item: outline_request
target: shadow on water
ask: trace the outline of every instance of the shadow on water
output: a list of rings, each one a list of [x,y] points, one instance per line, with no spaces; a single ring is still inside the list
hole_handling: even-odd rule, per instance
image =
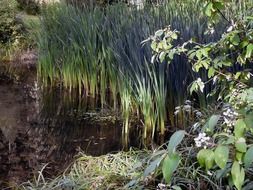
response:
[[[41,170],[46,163],[49,163],[43,173],[47,177],[51,177],[57,175],[61,172],[72,162],[75,155],[81,150],[88,154],[96,156],[123,149],[121,128],[122,123],[117,113],[112,113],[107,109],[100,110],[94,107],[94,100],[89,98],[80,97],[74,99],[75,94],[66,93],[58,89],[42,90],[38,89],[36,85],[29,85],[23,86],[12,83],[8,83],[4,80],[0,80],[0,187],[11,186],[29,180]],[[135,146],[138,144],[137,137],[133,136],[130,140],[130,145]]]

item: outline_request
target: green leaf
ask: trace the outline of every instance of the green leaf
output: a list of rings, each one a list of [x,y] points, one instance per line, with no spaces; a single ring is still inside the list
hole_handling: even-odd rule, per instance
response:
[[[195,91],[198,89],[198,85],[195,80],[191,85],[190,90],[190,94],[194,93],[192,92]]]
[[[251,163],[252,165],[253,159],[253,146],[251,146],[247,151],[244,157],[244,163],[246,168],[250,167]]]
[[[176,190],[182,190],[180,186],[175,185],[171,187],[173,188],[171,189]]]
[[[228,146],[219,145],[215,150],[214,153],[215,163],[222,169],[224,169],[227,163],[229,155],[229,150]]]
[[[205,130],[213,132],[214,128],[217,124],[220,118],[220,115],[212,115],[208,121],[204,126],[204,128]]]
[[[193,65],[193,68],[195,72],[199,72],[200,68],[202,68],[202,66],[201,61],[198,61],[197,63]]]
[[[161,156],[159,157],[150,163],[148,166],[145,170],[143,176],[144,174],[144,178],[145,177],[149,175],[156,170],[156,169],[160,164],[164,157],[165,156]]]
[[[205,167],[207,171],[208,170],[211,169],[213,167],[214,163],[214,152],[211,150],[205,149],[203,149],[199,151],[197,155],[197,159],[201,167]]]
[[[185,131],[184,130],[180,130],[176,132],[175,132],[170,138],[168,146],[168,151],[169,155],[174,153],[176,148],[178,144],[180,144],[183,139],[185,135]]]
[[[214,2],[213,5],[214,9],[219,9],[220,10],[224,8],[224,4],[221,2]]]
[[[159,55],[159,58],[160,62],[163,62],[165,58],[166,54],[163,50]]]
[[[205,167],[205,163],[207,151],[206,149],[203,149],[199,151],[197,155],[197,159],[199,164],[201,167]]]
[[[206,70],[210,67],[209,66],[210,62],[208,60],[204,60],[202,61],[201,62],[201,63],[204,67]]]
[[[209,17],[212,15],[213,3],[211,2],[209,3],[208,3],[205,9],[205,14]]]
[[[165,179],[166,183],[170,183],[171,179],[172,176],[174,172],[177,168],[179,164],[180,160],[180,156],[177,154],[172,154],[171,156],[167,155],[163,162],[162,170],[164,179]]]
[[[238,46],[240,42],[240,38],[238,34],[237,33],[233,34],[230,38],[230,41],[232,44],[237,46],[237,44]]]
[[[210,150],[207,155],[207,157],[205,162],[206,168],[206,170],[208,170],[212,168],[214,164],[214,152]]]
[[[242,72],[236,72],[235,76],[234,77],[236,80],[241,76]]]
[[[175,52],[173,51],[169,51],[169,54],[168,55],[171,60],[173,60]]]
[[[240,137],[244,137],[244,136],[246,125],[243,119],[238,119],[240,120],[237,120],[235,124],[234,133],[235,137],[240,138]]]
[[[234,144],[235,142],[235,137],[233,136],[229,136],[227,140],[226,139],[225,144],[228,144],[226,145],[230,144]]]
[[[215,171],[215,178],[218,180],[222,178],[228,176],[226,175],[230,172],[230,168],[226,167],[224,169],[220,169]]]
[[[156,51],[157,46],[157,42],[153,41],[152,40],[151,47],[153,51]]]
[[[245,138],[242,138],[242,137],[238,139],[235,144],[236,150],[243,153],[246,152],[247,148],[247,146]]]
[[[155,36],[161,37],[160,36],[165,32],[162,30],[162,29],[155,32]]]
[[[240,166],[238,162],[236,161],[235,160],[232,166],[231,172],[232,176],[232,179],[234,184],[238,190],[241,190],[242,188],[243,182],[244,184],[245,173],[243,168],[240,168]]]
[[[246,58],[251,58],[253,50],[253,44],[249,44],[246,49]]]
[[[204,57],[209,57],[208,52],[209,52],[211,48],[207,48],[209,47],[205,48],[203,48],[202,47],[201,52]]]
[[[172,39],[177,39],[178,37],[176,33],[173,33],[171,36]]]
[[[241,162],[242,160],[243,154],[245,153],[238,152],[237,150],[236,154],[235,158],[236,156],[237,161]]]
[[[208,78],[209,78],[213,77],[215,73],[215,69],[212,67],[211,66],[208,70]]]

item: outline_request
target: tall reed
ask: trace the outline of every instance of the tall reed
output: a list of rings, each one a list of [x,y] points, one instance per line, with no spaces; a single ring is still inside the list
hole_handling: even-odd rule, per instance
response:
[[[82,7],[81,9],[62,3],[57,3],[46,7],[42,10],[41,29],[37,34],[39,53],[39,64],[38,73],[42,81],[46,85],[54,85],[60,83],[71,92],[74,89],[78,89],[80,95],[84,94],[91,97],[100,99],[101,107],[107,104],[108,98],[112,101],[114,110],[121,110],[124,121],[124,133],[128,133],[129,129],[129,119],[131,115],[137,113],[144,124],[143,137],[147,139],[153,138],[155,131],[159,131],[163,135],[165,132],[167,124],[174,125],[174,107],[183,103],[187,96],[187,85],[197,77],[192,73],[191,66],[183,57],[175,57],[171,64],[154,62],[151,63],[152,51],[148,43],[144,46],[140,43],[146,39],[157,30],[169,25],[181,33],[178,43],[194,37],[199,43],[214,41],[224,32],[226,24],[221,23],[218,31],[212,35],[206,36],[204,34],[207,28],[207,23],[203,13],[199,11],[202,6],[200,0],[188,1],[183,1],[171,0],[162,6],[154,6],[148,5],[140,10],[133,6],[129,6],[120,3],[108,6],[102,9],[98,7],[92,8],[88,8]]]

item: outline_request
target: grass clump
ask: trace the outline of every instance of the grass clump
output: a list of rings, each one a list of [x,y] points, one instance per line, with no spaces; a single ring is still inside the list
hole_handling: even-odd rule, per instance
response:
[[[33,190],[38,189],[42,190],[55,189],[83,189],[87,190],[96,189],[127,189],[125,186],[128,182],[137,177],[142,175],[143,168],[140,163],[144,157],[145,157],[150,153],[147,151],[134,151],[132,150],[128,152],[121,152],[114,154],[109,154],[97,157],[88,156],[82,153],[78,157],[70,167],[64,174],[59,177],[52,180],[48,180],[44,179],[42,174],[33,182],[28,182],[21,185],[19,189],[28,189]]]

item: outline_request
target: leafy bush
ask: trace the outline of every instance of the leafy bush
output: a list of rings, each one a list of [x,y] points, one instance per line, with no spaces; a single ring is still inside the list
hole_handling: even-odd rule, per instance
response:
[[[15,40],[15,35],[16,37],[20,30],[19,24],[18,26],[15,22],[16,4],[14,0],[0,0],[0,5],[1,3],[0,10],[0,42],[1,44],[5,44],[14,40]]]
[[[38,0],[17,0],[18,4],[20,9],[24,10],[29,14],[35,15],[39,13],[40,11],[40,5]]]
[[[199,131],[198,137],[194,138],[196,146],[194,151],[199,152],[195,156],[199,163],[200,167],[204,168],[208,175],[215,176],[217,180],[222,180],[224,185],[231,188],[235,187],[239,190],[252,188],[253,136],[252,124],[253,118],[253,92],[251,76],[253,75],[250,69],[253,62],[253,31],[252,2],[248,1],[242,5],[250,7],[244,15],[236,16],[231,20],[227,18],[221,12],[224,8],[226,4],[222,1],[212,1],[206,0],[205,12],[207,16],[211,18],[210,26],[215,24],[220,14],[230,25],[227,30],[217,42],[203,44],[197,43],[191,40],[180,45],[174,45],[172,42],[178,38],[178,32],[169,28],[157,31],[152,38],[153,59],[162,62],[165,60],[169,63],[173,60],[174,56],[183,54],[189,59],[193,66],[193,71],[198,72],[203,71],[207,71],[207,81],[204,81],[200,78],[193,82],[189,91],[199,91],[203,93],[204,88],[211,82],[215,85],[210,95],[218,94],[218,100],[223,102],[217,113],[212,114],[207,121],[203,124],[203,120],[194,126],[195,130]],[[165,179],[167,175],[163,175]]]

